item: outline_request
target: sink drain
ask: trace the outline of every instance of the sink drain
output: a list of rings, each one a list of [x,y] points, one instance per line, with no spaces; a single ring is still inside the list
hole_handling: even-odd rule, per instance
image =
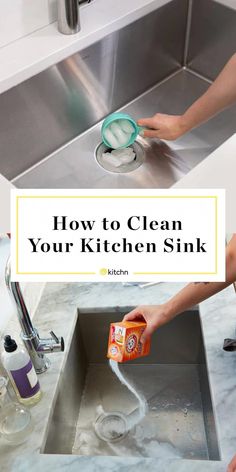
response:
[[[117,412],[107,414],[103,414],[98,417],[95,423],[95,432],[99,438],[106,442],[114,442],[122,440],[127,434],[129,432],[127,426],[126,419],[121,413]]]
[[[111,152],[111,149],[107,147],[104,143],[100,143],[97,147],[95,151],[95,157],[99,165],[107,171],[115,173],[128,173],[135,170],[140,167],[143,163],[145,158],[145,153],[143,148],[141,144],[136,140],[131,147],[135,154],[135,157],[133,161],[129,163],[121,165],[122,166],[117,167],[111,163],[109,163],[109,159],[104,159],[103,154],[107,152]]]

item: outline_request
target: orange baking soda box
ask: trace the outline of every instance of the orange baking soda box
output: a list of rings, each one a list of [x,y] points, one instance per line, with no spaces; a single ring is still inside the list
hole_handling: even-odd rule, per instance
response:
[[[143,343],[140,342],[141,335],[146,327],[146,323],[139,321],[122,321],[120,322],[111,323],[109,336],[107,357],[112,359],[118,362],[123,362],[134,359],[140,357],[148,355],[150,351],[150,339],[149,339]]]

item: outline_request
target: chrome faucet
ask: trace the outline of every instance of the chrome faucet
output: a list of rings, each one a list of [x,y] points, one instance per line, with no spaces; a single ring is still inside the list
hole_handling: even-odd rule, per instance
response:
[[[58,18],[58,30],[63,34],[69,35],[78,33],[81,29],[80,25],[79,8],[79,0],[57,0]]]
[[[64,351],[64,341],[62,337],[58,338],[53,331],[50,332],[51,338],[44,339],[40,338],[36,328],[33,325],[24,301],[23,295],[20,287],[19,282],[11,282],[11,263],[9,258],[6,265],[5,278],[6,284],[12,298],[16,304],[18,319],[22,329],[21,337],[30,356],[33,364],[37,373],[42,373],[46,371],[50,365],[50,362],[44,354],[49,353]]]

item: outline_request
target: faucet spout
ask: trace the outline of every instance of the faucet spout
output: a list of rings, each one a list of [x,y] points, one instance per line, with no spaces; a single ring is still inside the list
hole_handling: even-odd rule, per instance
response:
[[[7,287],[10,293],[11,297],[14,301],[16,305],[19,320],[22,330],[27,337],[33,337],[35,334],[35,332],[26,306],[24,300],[20,287],[19,282],[11,282],[11,263],[9,258],[7,262],[5,273],[5,279]]]
[[[5,273],[5,281],[11,297],[16,305],[18,319],[22,330],[21,337],[30,356],[33,364],[37,373],[41,373],[47,370],[50,365],[49,360],[45,357],[45,353],[50,353],[64,351],[64,340],[62,337],[58,338],[53,331],[50,332],[51,338],[41,339],[37,330],[33,325],[23,297],[19,282],[15,282],[11,281],[11,263],[9,258],[7,262]]]
[[[67,35],[79,33],[80,29],[79,4],[79,0],[57,0],[58,10],[58,30],[63,34],[67,34]]]

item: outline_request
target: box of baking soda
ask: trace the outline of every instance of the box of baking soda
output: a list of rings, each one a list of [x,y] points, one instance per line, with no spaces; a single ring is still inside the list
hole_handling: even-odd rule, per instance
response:
[[[107,357],[114,360],[118,362],[123,362],[134,359],[140,357],[148,355],[150,351],[150,339],[149,339],[143,343],[140,342],[140,339],[144,330],[146,327],[146,323],[141,321],[123,321],[119,322],[111,323],[109,336]]]

